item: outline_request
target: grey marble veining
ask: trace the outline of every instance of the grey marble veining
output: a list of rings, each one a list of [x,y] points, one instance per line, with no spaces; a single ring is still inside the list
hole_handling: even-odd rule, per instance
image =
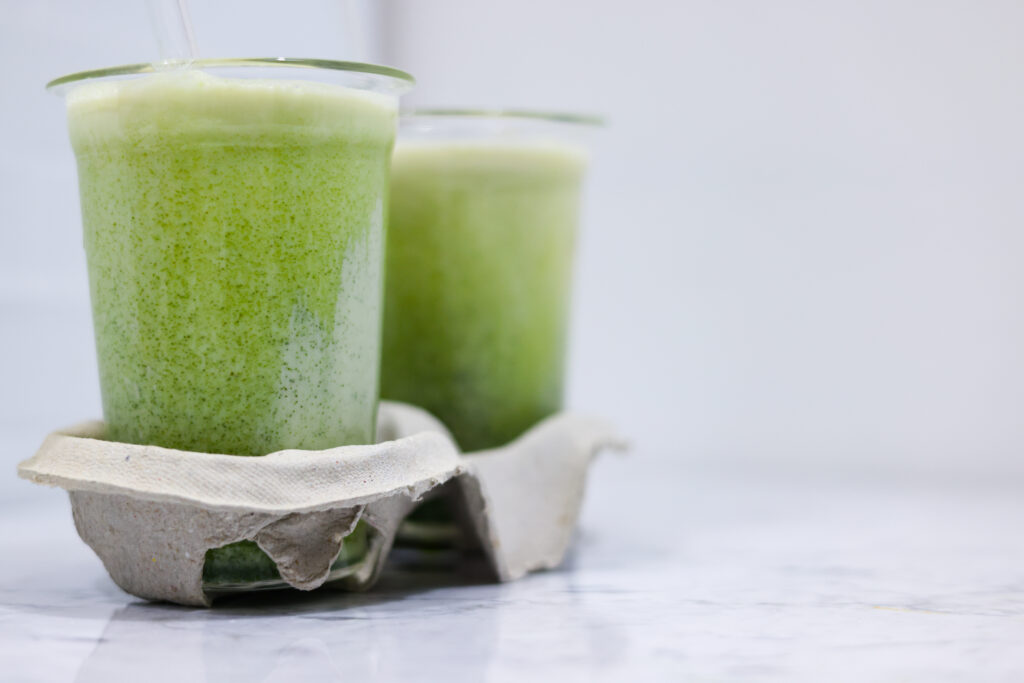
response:
[[[579,536],[565,567],[501,586],[487,583],[480,567],[467,566],[458,575],[393,567],[372,593],[294,592],[233,600],[207,610],[143,603],[119,591],[74,533],[63,492],[41,490],[0,508],[0,681],[290,681],[305,680],[596,681],[695,680],[724,681],[1024,681],[1024,490],[1010,483],[920,482],[716,471],[660,466],[648,475],[637,474],[640,459],[607,457],[594,466]]]

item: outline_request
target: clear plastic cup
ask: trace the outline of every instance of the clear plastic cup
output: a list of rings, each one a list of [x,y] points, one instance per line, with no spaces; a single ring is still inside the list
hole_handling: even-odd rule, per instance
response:
[[[401,71],[367,64],[283,59],[196,60],[187,68],[158,69],[150,65],[133,65],[76,74],[55,80],[48,86],[66,96],[71,141],[76,155],[102,398],[108,439],[196,451],[254,456],[285,449],[319,449],[374,441],[378,394],[384,242],[389,166],[396,128],[398,96],[412,86],[412,78]],[[249,541],[210,552],[205,579],[209,591],[283,585],[271,561]],[[368,553],[367,529],[359,527],[346,542],[332,578],[345,574]]]
[[[588,160],[588,143],[600,119],[577,115],[514,111],[430,110],[403,115],[393,162],[387,264],[382,396],[423,406],[448,425],[464,452],[490,448],[507,443],[544,418],[561,410],[574,255],[583,180]]]

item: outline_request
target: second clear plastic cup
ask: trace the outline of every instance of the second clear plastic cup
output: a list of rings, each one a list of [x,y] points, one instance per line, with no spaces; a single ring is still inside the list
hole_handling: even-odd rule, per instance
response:
[[[465,452],[503,445],[562,407],[565,359],[574,255],[582,185],[588,154],[586,143],[598,119],[578,116],[526,112],[436,111],[419,111],[402,117],[399,140],[393,159],[381,396],[425,407],[447,425]]]

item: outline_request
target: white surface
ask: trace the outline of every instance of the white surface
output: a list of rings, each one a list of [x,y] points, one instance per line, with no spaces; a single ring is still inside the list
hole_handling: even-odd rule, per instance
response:
[[[604,458],[595,464],[583,516],[583,530],[568,566],[503,586],[455,581],[433,573],[392,572],[374,592],[362,595],[325,593],[247,600],[204,611],[138,602],[115,589],[92,554],[75,537],[62,491],[33,491],[34,508],[0,510],[0,663],[4,681],[282,681],[305,680],[597,681],[696,680],[731,681],[1015,682],[1024,679],[1024,548],[1019,531],[1024,501],[1018,489],[945,483],[860,481],[661,468],[638,477],[639,457]],[[623,499],[621,518],[610,501]]]

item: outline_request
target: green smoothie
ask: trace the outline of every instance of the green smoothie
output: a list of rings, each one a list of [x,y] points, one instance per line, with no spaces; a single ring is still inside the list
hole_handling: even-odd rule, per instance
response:
[[[289,448],[314,449],[374,442],[383,286],[383,246],[389,163],[396,125],[396,98],[327,84],[284,80],[227,79],[194,70],[80,85],[68,95],[69,128],[77,162],[104,415],[108,439],[206,452],[254,456]],[[243,543],[210,553],[207,581],[274,578],[256,545]]]
[[[581,148],[553,142],[496,142],[451,140],[401,142],[396,149],[392,166],[381,396],[418,405],[432,412],[450,428],[463,450],[472,451],[502,445],[561,408],[573,252],[578,219],[579,192],[586,159]]]
[[[110,439],[208,452],[255,456],[286,448],[318,449],[373,441],[378,379],[384,205],[396,114],[391,98],[326,84],[217,78],[197,71],[79,86],[68,98],[70,134],[77,160],[104,413]]]

